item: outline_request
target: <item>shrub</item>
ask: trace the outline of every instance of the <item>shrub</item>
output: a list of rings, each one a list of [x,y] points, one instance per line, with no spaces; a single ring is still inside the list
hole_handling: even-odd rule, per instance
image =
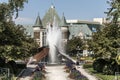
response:
[[[97,71],[98,72],[102,72],[104,67],[107,62],[103,59],[99,58],[100,59],[96,59],[93,63],[93,69]]]
[[[116,61],[114,60],[116,59],[106,59],[98,58],[100,59],[96,59],[93,63],[93,69],[97,71],[97,72],[101,72],[107,75],[115,74],[115,72],[119,72],[120,70],[120,65],[118,65]]]
[[[10,74],[14,74],[14,72],[12,66],[10,64],[6,63],[4,67],[7,68],[9,68],[10,72]]]
[[[5,59],[0,57],[0,67],[4,67],[5,65]]]
[[[17,66],[19,69],[23,69],[26,68],[26,64],[18,64],[17,62]]]
[[[12,60],[7,63],[13,68],[9,70],[13,70],[13,73],[16,74],[18,69],[17,65],[15,61]]]
[[[115,72],[119,72],[120,71],[120,67],[114,59],[110,59],[110,60],[106,62],[108,63],[104,66],[103,71],[104,74],[110,74],[108,75],[115,74]]]
[[[112,74],[113,74],[113,71],[111,65],[105,65],[103,69],[103,73],[107,75]]]

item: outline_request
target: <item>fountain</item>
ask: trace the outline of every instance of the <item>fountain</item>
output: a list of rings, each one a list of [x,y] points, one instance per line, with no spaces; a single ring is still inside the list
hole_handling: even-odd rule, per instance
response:
[[[40,62],[43,58],[44,60],[47,55],[49,56],[48,63],[52,64],[56,64],[60,63],[61,59],[61,56],[68,60],[69,60],[75,63],[75,62],[72,58],[65,54],[63,41],[62,36],[62,32],[60,27],[58,27],[58,25],[56,21],[55,16],[53,21],[54,22],[50,24],[50,22],[47,26],[47,30],[46,31],[47,33],[46,38],[46,42],[49,47],[48,49],[47,45],[45,48],[44,46],[39,48],[40,49],[39,53],[38,53],[31,57],[27,64],[28,67],[29,65],[29,64],[35,61]]]
[[[47,43],[49,46],[49,50],[50,48],[49,53],[49,62],[53,64],[56,63],[58,63],[59,62],[58,57],[60,55],[61,55],[65,58],[72,61],[74,64],[75,62],[76,61],[72,59],[72,58],[65,54],[64,48],[63,45],[64,47],[62,36],[62,32],[60,28],[59,26],[58,28],[58,25],[55,19],[55,16],[54,19],[53,24],[49,24],[47,27]]]
[[[49,62],[52,63],[58,63],[59,61],[57,57],[58,53],[58,51],[57,51],[55,46],[57,46],[58,49],[63,52],[64,48],[61,46],[63,45],[62,42],[62,33],[60,27],[58,27],[58,25],[55,19],[55,17],[53,23],[48,25],[47,28],[47,44],[48,44],[50,49],[49,52]]]

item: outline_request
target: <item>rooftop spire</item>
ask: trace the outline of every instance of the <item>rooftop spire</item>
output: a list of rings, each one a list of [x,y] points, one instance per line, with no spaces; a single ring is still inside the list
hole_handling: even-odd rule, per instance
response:
[[[51,7],[51,8],[55,8],[55,7],[52,2]]]
[[[38,15],[36,19],[35,23],[33,27],[38,27],[42,28],[43,26],[42,27],[42,22],[40,18],[39,13],[38,14]]]
[[[60,26],[66,26],[67,24],[64,14],[64,12],[61,20]]]

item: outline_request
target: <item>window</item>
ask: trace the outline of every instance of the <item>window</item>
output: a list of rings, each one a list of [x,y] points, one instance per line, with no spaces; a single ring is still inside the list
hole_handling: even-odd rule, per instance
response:
[[[40,39],[40,32],[34,32],[34,38],[36,39]]]

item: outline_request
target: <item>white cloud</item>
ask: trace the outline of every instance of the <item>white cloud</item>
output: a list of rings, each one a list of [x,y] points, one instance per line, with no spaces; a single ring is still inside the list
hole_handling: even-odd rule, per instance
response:
[[[34,24],[34,20],[30,18],[24,17],[18,17],[17,19],[13,18],[13,22],[14,20],[16,24]]]

